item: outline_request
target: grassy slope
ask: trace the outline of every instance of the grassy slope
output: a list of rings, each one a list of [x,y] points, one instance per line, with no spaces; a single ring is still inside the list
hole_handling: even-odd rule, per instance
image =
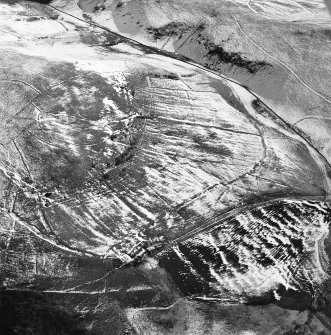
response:
[[[94,5],[102,1],[89,1],[87,6],[85,1],[80,1],[81,6],[93,20],[140,41],[182,54],[208,67],[237,80],[259,94],[266,103],[287,121],[296,126],[330,161],[331,152],[329,112],[331,100],[329,79],[330,75],[330,25],[325,7],[320,0],[308,3],[295,1],[284,3],[280,1],[267,2],[259,1],[249,6],[243,1],[186,1],[172,0],[162,2],[155,0],[133,1],[117,1],[103,1],[104,10],[96,10]]]

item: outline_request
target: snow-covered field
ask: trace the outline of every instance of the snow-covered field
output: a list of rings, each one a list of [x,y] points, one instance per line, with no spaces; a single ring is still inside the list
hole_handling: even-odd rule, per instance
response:
[[[125,326],[133,334],[200,334],[203,327],[207,334],[265,334],[266,329],[275,335],[306,326],[313,332],[328,328],[328,267],[330,209],[328,202],[330,191],[329,141],[327,73],[317,78],[322,69],[316,69],[316,78],[309,77],[308,61],[296,63],[307,43],[304,36],[317,30],[314,47],[321,46],[321,59],[326,59],[327,13],[322,2],[286,1],[163,1],[55,1],[48,7],[32,2],[0,2],[0,233],[1,250],[0,281],[11,293],[34,289],[56,297],[59,303],[82,312],[84,327],[104,331],[110,325],[117,325],[115,334],[124,334]],[[228,302],[240,318],[246,312],[247,322],[236,322],[223,310],[223,320],[214,315]],[[259,307],[241,305],[248,302],[268,304],[267,313],[256,322]],[[210,306],[213,326],[203,326],[208,320],[204,305],[218,303]],[[177,309],[177,303],[196,316],[194,322]],[[292,30],[280,41],[275,38],[289,26]],[[281,313],[278,325],[268,319]],[[312,49],[309,55],[316,64],[317,54]],[[317,313],[310,312],[317,303],[322,306]],[[191,302],[187,297],[200,299],[205,302]],[[300,28],[313,25],[302,33]],[[306,100],[297,103],[304,94]]]

